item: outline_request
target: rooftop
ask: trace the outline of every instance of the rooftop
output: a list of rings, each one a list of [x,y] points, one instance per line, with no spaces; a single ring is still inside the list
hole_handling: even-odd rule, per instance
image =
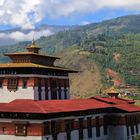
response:
[[[89,98],[92,99],[94,99],[104,102],[111,104],[133,104],[136,102],[134,100],[130,100],[119,98],[109,98],[97,96]]]
[[[42,68],[47,69],[62,70],[62,71],[65,70],[63,71],[74,72],[78,72],[78,71],[66,68],[55,66],[49,66],[43,65],[32,63],[3,63],[5,64],[0,64],[0,68]]]
[[[64,100],[54,100],[38,101],[27,99],[18,99],[13,101],[9,103],[0,103],[0,112],[8,112],[25,113],[34,113],[43,114],[56,113],[60,113],[65,112],[63,113],[70,112],[83,111],[96,109],[111,108],[122,110],[126,112],[138,112],[140,111],[140,107],[137,106],[132,104],[122,102],[116,102],[116,104],[112,104],[107,101],[107,102],[102,101],[95,98],[96,99],[82,99]],[[109,100],[108,98],[105,99]]]
[[[77,71],[72,69],[56,66],[55,67],[54,63],[56,59],[60,59],[60,57],[53,56],[49,55],[43,55],[38,53],[40,52],[37,52],[41,49],[40,48],[36,46],[35,41],[33,40],[31,45],[30,45],[26,47],[28,51],[27,52],[23,52],[9,53],[5,54],[5,56],[7,56],[11,58],[12,62],[7,63],[3,64],[0,64],[0,68],[42,68],[46,69],[59,70],[73,73],[75,72],[79,72]]]
[[[49,55],[44,55],[32,52],[18,52],[14,53],[8,53],[4,55],[7,56],[16,56],[23,55],[21,56],[27,55],[31,55],[43,57],[48,57],[58,59],[60,59],[60,57],[53,56]]]

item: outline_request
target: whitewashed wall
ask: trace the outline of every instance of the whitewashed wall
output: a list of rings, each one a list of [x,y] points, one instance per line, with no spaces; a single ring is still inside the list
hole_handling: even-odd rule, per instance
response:
[[[18,87],[17,91],[13,92],[15,91],[11,91],[11,93],[7,88],[7,86],[3,86],[3,88],[0,88],[0,101],[1,103],[5,102],[9,102],[14,100],[17,99],[33,99],[34,97],[34,92],[33,87],[28,87],[25,89],[21,88],[23,87]]]

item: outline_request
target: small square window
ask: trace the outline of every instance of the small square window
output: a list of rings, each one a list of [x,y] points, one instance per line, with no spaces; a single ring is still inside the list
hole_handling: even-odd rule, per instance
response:
[[[2,133],[5,134],[7,130],[6,127],[2,127]]]
[[[18,136],[26,136],[27,134],[27,126],[25,125],[16,125],[15,128],[15,135]]]

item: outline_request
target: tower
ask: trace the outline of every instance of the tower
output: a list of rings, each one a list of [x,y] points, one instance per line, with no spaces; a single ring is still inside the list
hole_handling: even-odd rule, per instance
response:
[[[25,52],[23,52],[9,53],[4,55],[7,56],[11,59],[11,62],[3,64],[0,64],[0,102],[9,102],[15,99],[24,99],[45,100],[49,100],[68,99],[70,98],[69,87],[69,79],[68,74],[72,72],[76,72],[76,71],[65,68],[59,67],[54,65],[54,61],[57,59],[61,59],[58,57],[40,54],[39,51],[41,48],[37,47],[35,41],[33,40],[31,45],[30,45],[25,48],[29,51]]]

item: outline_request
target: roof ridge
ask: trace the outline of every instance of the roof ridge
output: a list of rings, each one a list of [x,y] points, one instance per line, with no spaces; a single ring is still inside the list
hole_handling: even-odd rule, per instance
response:
[[[98,97],[93,97],[91,98],[102,102],[104,102],[110,104],[114,104],[114,102],[112,101],[108,101],[101,99],[103,97],[100,97],[96,96]]]

